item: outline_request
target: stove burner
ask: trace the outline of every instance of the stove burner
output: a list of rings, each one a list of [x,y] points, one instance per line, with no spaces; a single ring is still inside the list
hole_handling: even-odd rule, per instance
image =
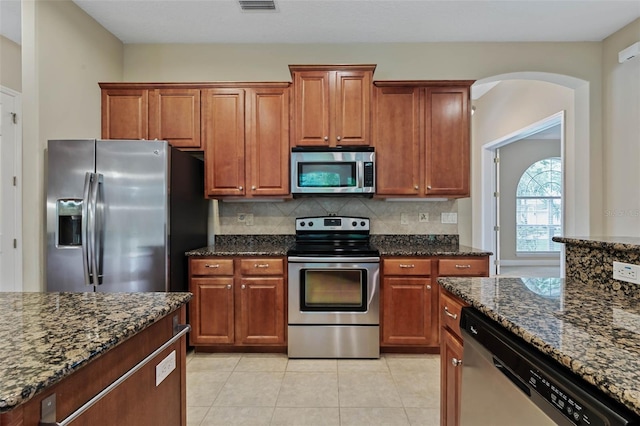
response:
[[[287,253],[291,256],[357,256],[379,256],[379,251],[370,245],[370,222],[368,218],[356,217],[323,216],[319,217],[306,217],[296,219],[296,240],[294,245]]]

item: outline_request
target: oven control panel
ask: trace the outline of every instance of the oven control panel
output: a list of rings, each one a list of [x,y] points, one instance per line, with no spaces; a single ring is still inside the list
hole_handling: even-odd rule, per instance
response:
[[[327,216],[321,216],[317,217],[312,217],[296,218],[296,231],[370,231],[370,222],[369,218],[357,217]]]

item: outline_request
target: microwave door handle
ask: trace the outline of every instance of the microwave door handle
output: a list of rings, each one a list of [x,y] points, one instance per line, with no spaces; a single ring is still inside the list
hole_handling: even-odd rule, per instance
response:
[[[358,180],[357,178],[358,184],[358,188],[363,188],[364,186],[363,180],[364,178],[364,162],[360,161],[357,162],[357,166]]]
[[[91,179],[92,173],[86,172],[83,192],[82,211],[81,234],[81,245],[83,265],[83,272],[85,285],[91,285],[91,282],[89,270],[89,254],[88,250],[89,240],[88,236],[89,224],[88,225],[89,217],[89,197],[91,185]]]

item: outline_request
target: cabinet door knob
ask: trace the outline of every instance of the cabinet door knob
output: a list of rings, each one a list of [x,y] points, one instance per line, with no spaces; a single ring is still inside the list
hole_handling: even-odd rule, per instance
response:
[[[429,290],[431,290],[431,285],[426,285],[426,289]]]
[[[451,360],[452,365],[455,367],[456,367],[462,364],[462,360],[454,357]]]
[[[243,291],[246,287],[246,285],[241,285],[241,289],[243,289]]]
[[[338,136],[336,137],[337,141],[341,141],[341,136]]]
[[[417,190],[419,189],[419,186],[418,185],[414,185],[414,189]]]
[[[239,185],[238,190],[242,191],[244,189],[242,188],[244,187],[240,186]]]
[[[225,287],[228,289],[231,289],[232,285],[231,287],[231,284],[229,284]]]
[[[431,190],[432,188],[431,184],[430,186],[429,184],[427,187],[428,190]]]
[[[256,190],[256,186],[254,185],[250,188],[254,191]]]
[[[328,141],[329,139],[328,135],[327,137],[326,135],[323,139],[325,140],[323,141]]]
[[[456,320],[458,315],[457,314],[453,314],[448,310],[447,306],[444,306],[444,310],[445,314],[455,320],[455,318]]]

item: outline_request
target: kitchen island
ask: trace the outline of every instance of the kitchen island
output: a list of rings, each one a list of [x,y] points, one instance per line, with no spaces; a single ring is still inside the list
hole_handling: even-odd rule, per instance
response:
[[[0,293],[0,356],[3,360],[0,370],[0,425],[36,425],[40,422],[61,422],[132,369],[135,371],[110,393],[82,414],[74,424],[108,424],[171,425],[186,424],[185,361],[186,339],[175,334],[179,324],[186,324],[185,305],[191,298],[191,293]],[[134,368],[147,358],[149,362],[138,370]],[[161,373],[158,378],[156,366],[162,363]]]
[[[640,291],[621,293],[613,289],[603,288],[595,282],[556,278],[493,278],[441,278],[437,281],[445,289],[505,328],[591,385],[640,416]]]

